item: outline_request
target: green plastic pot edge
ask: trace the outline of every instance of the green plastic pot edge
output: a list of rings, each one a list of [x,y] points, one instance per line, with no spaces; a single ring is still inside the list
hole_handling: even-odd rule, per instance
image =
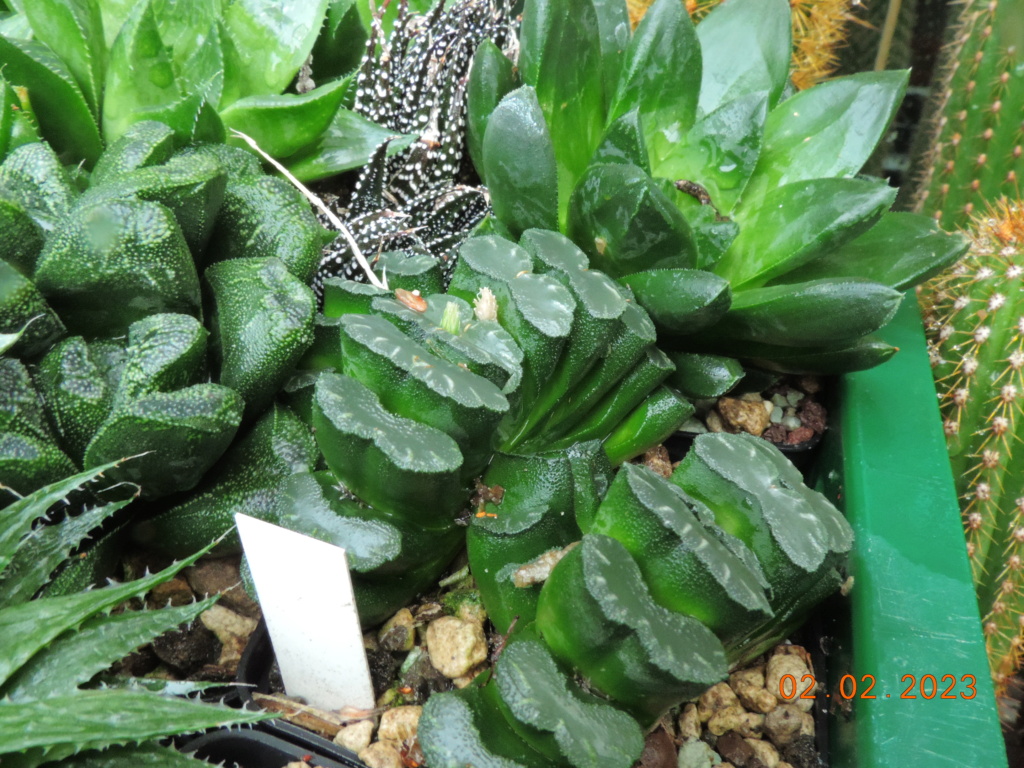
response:
[[[853,699],[852,717],[837,712],[830,717],[830,768],[901,768],[908,765],[1006,768],[1007,764],[961,523],[917,302],[912,291],[882,337],[901,351],[878,368],[843,376],[838,387],[839,416],[822,461],[822,489],[844,509],[857,537],[849,566],[855,581],[849,596],[849,636],[837,638],[840,651],[829,658],[829,681],[823,692],[835,696],[843,674],[855,676],[860,693],[873,677],[875,699]],[[941,685],[942,675],[956,675],[955,699],[921,698],[921,677],[931,674]],[[963,675],[975,676],[977,695],[972,699],[960,698],[966,691]],[[916,699],[900,698],[910,681],[903,676],[914,675]]]

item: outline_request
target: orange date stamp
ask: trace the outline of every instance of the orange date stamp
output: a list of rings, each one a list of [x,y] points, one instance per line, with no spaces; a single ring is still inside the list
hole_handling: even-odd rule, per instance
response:
[[[959,679],[951,674],[937,676],[930,674],[918,676],[910,674],[903,675],[899,685],[905,686],[899,695],[874,692],[876,681],[874,675],[863,675],[859,679],[850,673],[841,677],[835,691],[836,697],[844,700],[865,699],[972,699],[977,695],[975,675],[963,674]],[[779,679],[779,697],[785,701],[816,698],[817,681],[813,675],[803,675],[798,682],[794,675],[786,674]],[[825,693],[824,698],[833,698],[833,694]]]

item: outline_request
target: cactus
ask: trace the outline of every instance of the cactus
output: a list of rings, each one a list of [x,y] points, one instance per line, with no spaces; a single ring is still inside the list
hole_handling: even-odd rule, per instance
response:
[[[1002,201],[983,216],[976,216],[971,224],[971,251],[956,267],[930,284],[925,295],[932,360],[957,489],[960,496],[968,552],[977,589],[984,634],[997,690],[1002,691],[1024,658],[1024,468],[1018,444],[1024,427],[1024,322],[1020,300],[1024,267],[1024,205]]]
[[[134,649],[182,623],[194,620],[215,601],[216,597],[175,608],[112,614],[112,609],[172,578],[207,550],[139,580],[74,594],[53,594],[32,599],[89,533],[132,500],[89,505],[79,515],[66,515],[60,523],[33,528],[52,506],[91,484],[116,465],[108,464],[65,478],[18,499],[0,511],[0,624],[4,638],[4,652],[0,662],[0,760],[14,768],[34,768],[39,765],[67,766],[119,759],[183,766],[201,764],[155,742],[160,737],[235,723],[253,723],[266,715],[152,693],[133,680],[111,680],[101,687],[89,685],[94,676]],[[201,690],[202,686],[185,686],[185,690]]]
[[[973,213],[980,213],[1002,196],[1013,198],[1018,195],[1020,175],[1024,172],[1024,145],[1019,117],[1024,109],[1024,67],[1020,66],[1024,52],[1024,5],[1018,0],[974,0],[963,4],[936,84],[929,116],[919,132],[917,159],[918,178],[904,194],[908,207],[931,214],[947,230],[966,227]]]

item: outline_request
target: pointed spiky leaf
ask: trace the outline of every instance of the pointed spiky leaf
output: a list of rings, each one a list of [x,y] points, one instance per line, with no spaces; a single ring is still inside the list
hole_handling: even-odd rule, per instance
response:
[[[120,462],[113,462],[69,477],[39,489],[31,494],[15,501],[0,512],[0,571],[0,575],[9,566],[19,547],[22,538],[31,528],[33,522],[46,513],[49,507],[67,497],[70,493],[95,479]]]
[[[126,499],[111,504],[98,506],[73,517],[68,517],[62,524],[42,526],[34,531],[22,541],[7,569],[0,578],[0,608],[26,602],[42,587],[48,582],[52,573],[88,535],[94,529],[118,510],[130,503],[134,499]]]
[[[217,601],[216,597],[178,607],[95,616],[84,623],[76,632],[67,634],[50,643],[45,653],[38,654],[23,666],[2,688],[3,694],[16,701],[58,696],[86,683],[95,675],[144,644],[182,624],[191,622]]]
[[[0,701],[0,755],[43,747],[50,748],[46,760],[63,757],[82,749],[98,749],[112,745],[143,741],[170,734],[185,733],[242,722],[255,722],[267,718],[270,713],[257,713],[183,699],[162,697],[140,692],[99,689],[50,698],[44,700]]]
[[[4,652],[0,659],[0,684],[4,683],[30,658],[64,632],[77,626],[87,619],[111,608],[130,598],[143,595],[156,585],[163,582],[193,563],[210,548],[208,547],[194,555],[178,562],[160,572],[135,581],[73,595],[38,599],[21,605],[0,609],[0,634],[4,639]],[[0,733],[6,733],[6,729],[0,726]]]

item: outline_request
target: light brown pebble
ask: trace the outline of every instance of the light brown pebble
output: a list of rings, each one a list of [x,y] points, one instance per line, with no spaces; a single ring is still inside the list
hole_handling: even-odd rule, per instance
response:
[[[418,724],[422,711],[422,707],[413,705],[395,707],[382,714],[378,734],[379,740],[398,741],[412,740],[416,736]]]
[[[781,701],[798,706],[801,710],[808,711],[814,702],[813,698],[800,698],[801,694],[812,695],[813,691],[807,692],[808,687],[814,684],[814,679],[804,660],[797,655],[782,654],[771,657],[768,662],[765,677],[765,688]]]
[[[699,739],[701,732],[701,724],[698,716],[696,704],[691,703],[687,703],[684,708],[678,719],[678,736],[683,739]]]
[[[804,733],[807,727],[807,719],[809,719],[813,734],[813,717],[790,704],[781,704],[765,717],[764,726],[764,733],[776,747],[783,747],[790,743],[795,737]]]
[[[470,686],[484,668],[482,665],[471,670],[465,675],[452,679],[452,682],[455,688],[462,689]]]
[[[780,764],[778,751],[773,745],[766,741],[759,739],[752,739],[748,738],[746,741],[754,751],[754,756],[762,762],[766,768],[777,768]]]
[[[731,431],[744,431],[754,436],[760,436],[770,424],[770,418],[759,398],[754,402],[728,397],[723,397],[718,401],[717,408],[727,429]]]
[[[728,684],[723,682],[715,685],[710,688],[701,695],[697,704],[697,712],[700,723],[706,723],[714,713],[727,707],[739,706],[739,700]]]
[[[217,662],[219,666],[236,669],[251,635],[255,630],[258,622],[254,619],[244,616],[222,605],[216,604],[200,614],[200,619],[205,626],[216,635],[222,646],[220,656]]]
[[[751,668],[730,674],[729,683],[742,705],[749,710],[763,714],[770,712],[778,704],[778,699],[764,686],[764,667]]]
[[[245,591],[241,583],[240,568],[240,555],[218,558],[203,558],[194,565],[185,570],[184,575],[193,591],[200,597],[220,594],[219,604],[245,616],[258,619],[260,615],[259,605]]]
[[[765,715],[747,712],[739,704],[716,711],[708,721],[707,728],[714,736],[720,736],[733,729],[742,736],[754,738],[762,736],[764,725]]]
[[[705,422],[707,427],[710,432],[720,433],[725,431],[725,428],[722,419],[718,413],[714,411],[709,411],[705,417]]]
[[[481,625],[446,615],[428,624],[426,635],[426,642],[430,660],[434,667],[447,677],[453,679],[465,676],[476,666],[484,662],[488,656],[487,642]]]
[[[358,757],[370,768],[404,768],[402,757],[397,743],[377,741],[358,753]]]
[[[370,720],[362,720],[341,728],[333,740],[335,744],[348,749],[357,754],[368,747],[372,739],[375,724]]]
[[[415,622],[411,611],[407,608],[402,608],[385,622],[377,634],[377,639],[381,647],[390,652],[406,652],[411,650],[414,644],[415,636]]]

